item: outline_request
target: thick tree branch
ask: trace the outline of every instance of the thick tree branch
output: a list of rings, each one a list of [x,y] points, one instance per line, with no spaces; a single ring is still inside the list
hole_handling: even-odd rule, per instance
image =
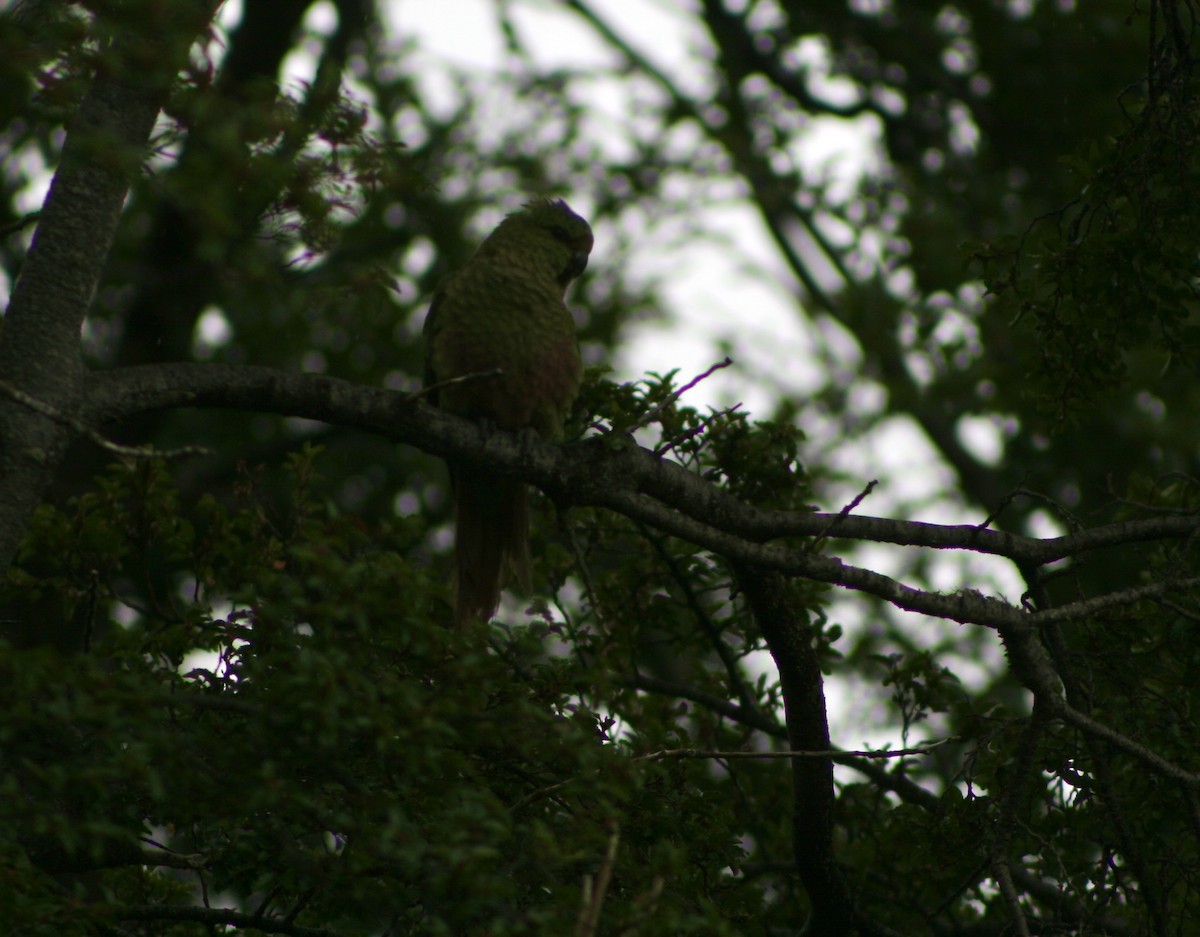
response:
[[[1121,733],[1068,705],[1065,701],[1060,700],[1048,708],[1052,714],[1081,730],[1091,738],[1104,741],[1140,761],[1156,773],[1177,781],[1189,790],[1200,790],[1200,773],[1189,771],[1168,760],[1141,743]]]
[[[88,379],[84,420],[100,424],[166,406],[225,407],[303,417],[388,435],[438,455],[471,458],[465,448],[479,448],[482,437],[477,427],[427,406],[403,413],[405,397],[321,375],[288,373],[261,367],[180,363],[97,372]],[[1114,523],[1059,537],[1038,539],[975,525],[944,525],[867,516],[762,510],[743,503],[669,462],[654,459],[651,453],[637,449],[638,479],[655,495],[678,494],[697,507],[719,512],[721,527],[754,543],[798,535],[987,553],[1026,563],[1045,564],[1100,548],[1192,536],[1200,532],[1200,515],[1171,515]],[[535,451],[556,461],[561,448],[535,444],[518,447],[502,432],[487,440],[487,454],[476,453],[480,463],[510,470],[535,483],[550,465],[547,460],[531,458]]]
[[[82,420],[93,426],[149,410],[174,407],[223,407],[304,417],[385,435],[433,454],[526,480],[566,503],[606,507],[732,559],[877,596],[904,610],[997,629],[1065,620],[1195,585],[1193,579],[1156,583],[1036,612],[969,590],[946,595],[915,589],[872,570],[851,566],[836,558],[763,542],[775,538],[826,535],[839,538],[991,553],[1023,563],[1041,564],[1103,546],[1194,535],[1200,527],[1200,517],[1170,516],[1118,523],[1045,541],[973,526],[946,526],[889,519],[763,510],[745,503],[698,476],[623,439],[594,438],[562,448],[501,432],[492,432],[409,397],[321,375],[288,373],[261,367],[173,363],[99,372],[86,379]]]
[[[85,386],[84,421],[93,426],[151,409],[186,406],[225,407],[303,417],[379,433],[447,458],[527,480],[562,502],[606,507],[704,547],[745,566],[828,583],[874,595],[902,609],[999,630],[1018,678],[1057,716],[1117,746],[1163,774],[1193,788],[1199,778],[1065,704],[1056,670],[1036,634],[1038,624],[1079,618],[1105,608],[1196,585],[1197,579],[1160,582],[1036,612],[969,590],[947,595],[915,589],[871,570],[851,566],[838,559],[760,542],[770,537],[825,534],[870,539],[915,545],[985,551],[1017,559],[1043,562],[1102,546],[1195,534],[1200,518],[1173,516],[1116,524],[1045,541],[968,526],[951,527],[883,519],[766,511],[744,503],[701,478],[634,445],[631,440],[600,437],[561,447],[502,432],[492,432],[409,397],[320,375],[286,373],[263,367],[191,364],[175,364],[122,369],[90,375]]]
[[[79,355],[80,326],[104,264],[128,184],[127,168],[88,157],[88,147],[96,147],[101,139],[121,154],[146,145],[158,108],[157,98],[98,76],[83,103],[64,145],[63,161],[51,184],[31,247],[7,311],[0,349],[0,371],[11,385],[51,407],[70,413],[80,389],[82,366]],[[6,565],[71,436],[68,427],[7,397],[0,401],[0,486],[6,494],[0,501],[0,565]]]
[[[822,676],[810,626],[802,609],[787,595],[786,580],[780,574],[737,563],[735,573],[779,671],[790,748],[794,751],[829,751],[830,743]],[[854,905],[845,883],[836,865],[833,845],[835,797],[832,760],[825,758],[817,760],[797,759],[793,762],[792,837],[794,859],[812,906],[812,915],[805,932],[822,937],[849,934],[852,928]]]
[[[7,310],[0,346],[0,372],[9,385],[61,413],[73,414],[82,388],[83,368],[80,356],[80,328],[99,281],[119,219],[131,173],[140,165],[157,115],[192,38],[211,12],[211,4],[191,0],[162,6],[163,23],[147,17],[140,32],[127,31],[105,57],[71,125],[24,264]],[[71,437],[70,428],[41,412],[6,397],[0,403],[0,563],[5,568]]]

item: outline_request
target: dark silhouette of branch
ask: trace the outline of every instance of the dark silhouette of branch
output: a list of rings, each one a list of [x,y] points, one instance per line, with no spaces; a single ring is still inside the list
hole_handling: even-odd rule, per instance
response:
[[[244,913],[229,909],[173,905],[134,905],[116,909],[110,915],[122,921],[169,921],[202,923],[209,926],[222,925],[274,934],[282,934],[291,937],[339,937],[339,932],[326,928],[312,928],[300,926],[283,919]]]
[[[1090,914],[1073,895],[1063,889],[1060,883],[1041,878],[1014,862],[1010,869],[1013,882],[1046,907],[1051,908],[1065,922],[1075,924],[1088,924],[1090,933],[1117,935],[1131,934],[1135,932],[1135,927],[1117,915],[1099,916]]]
[[[71,125],[27,255],[7,310],[0,345],[0,371],[9,385],[63,415],[74,416],[85,376],[80,354],[80,328],[103,271],[132,175],[141,164],[157,114],[194,37],[209,22],[214,4],[189,0],[162,6],[159,16],[147,16],[136,29],[127,29],[105,54],[106,67],[95,75]],[[71,438],[71,429],[62,422],[10,398],[0,401],[0,521],[0,567],[6,567]],[[154,49],[153,64],[148,66],[147,50]]]
[[[789,745],[793,751],[828,752],[830,744],[822,675],[805,610],[787,596],[785,577],[738,562],[733,569],[779,670]],[[794,860],[813,909],[805,931],[819,937],[831,937],[851,933],[855,916],[852,898],[836,865],[833,846],[835,797],[832,759],[813,759],[793,759],[792,838]]]
[[[793,751],[709,750],[692,748],[660,750],[633,757],[635,761],[654,761],[676,759],[709,759],[725,761],[752,760],[787,760],[808,759],[833,761],[837,757],[850,757],[875,760],[909,757],[928,754],[935,748],[952,740],[948,739],[917,747],[876,751],[865,750],[847,751],[836,749]]]
[[[758,711],[757,701],[742,672],[738,655],[729,647],[719,627],[704,607],[684,570],[667,548],[663,538],[654,535],[643,527],[643,533],[651,543],[657,555],[670,574],[697,624],[704,634],[723,665],[731,687],[737,695],[741,709],[750,712]]]
[[[36,412],[48,417],[64,425],[106,451],[129,458],[151,458],[174,459],[192,456],[210,454],[211,450],[198,446],[187,446],[170,449],[156,449],[151,446],[127,446],[109,440],[68,414],[60,412],[52,406],[26,394],[6,381],[0,380],[0,395],[4,395]]]
[[[1045,707],[1036,705],[1026,723],[1016,750],[1016,764],[1005,780],[1005,786],[1000,801],[1000,810],[993,825],[989,854],[989,863],[1017,933],[1023,937],[1030,937],[1030,927],[1013,880],[1013,869],[1017,863],[1009,858],[1010,843],[1026,801],[1026,794],[1040,765],[1038,755],[1046,725]]]
[[[639,673],[628,677],[615,677],[614,682],[620,685],[691,701],[734,722],[754,729],[774,738],[786,740],[787,736],[786,727],[756,707],[746,707],[732,702],[726,698],[702,691],[692,686]]]
[[[173,363],[94,373],[87,378],[81,420],[93,427],[151,409],[192,406],[231,408],[303,417],[381,434],[442,457],[529,481],[563,503],[606,507],[734,560],[874,595],[904,610],[991,628],[1021,627],[1071,619],[1195,586],[1197,579],[1168,580],[1119,591],[1037,612],[970,590],[944,594],[915,589],[885,575],[847,564],[838,559],[764,542],[784,538],[816,535],[943,549],[963,549],[1006,557],[1020,564],[1043,564],[1098,548],[1159,539],[1187,538],[1200,530],[1200,516],[1171,515],[1117,523],[1045,540],[966,525],[939,525],[892,519],[764,510],[744,502],[704,479],[623,439],[595,438],[560,447],[485,429],[407,396],[321,375],[282,372],[264,367]]]
[[[648,692],[659,693],[675,698],[689,700],[739,724],[758,730],[773,738],[784,740],[788,738],[786,727],[770,717],[757,712],[749,712],[728,700],[686,685],[643,674],[637,674],[631,677],[616,677],[613,682]],[[834,749],[833,761],[863,774],[878,788],[895,793],[906,802],[934,812],[938,807],[940,801],[937,795],[902,775],[893,773],[883,766],[868,759]]]
[[[1051,708],[1053,714],[1084,732],[1089,737],[1106,742],[1132,756],[1160,775],[1171,778],[1192,790],[1200,789],[1200,773],[1189,771],[1164,758],[1136,740],[1117,731],[1068,705],[1063,701]]]

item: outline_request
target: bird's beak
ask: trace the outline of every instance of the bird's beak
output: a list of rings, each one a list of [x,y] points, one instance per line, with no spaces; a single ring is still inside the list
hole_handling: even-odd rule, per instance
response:
[[[568,280],[573,279],[581,275],[587,268],[589,256],[587,252],[581,251],[576,251],[572,255],[568,265],[564,273]]]

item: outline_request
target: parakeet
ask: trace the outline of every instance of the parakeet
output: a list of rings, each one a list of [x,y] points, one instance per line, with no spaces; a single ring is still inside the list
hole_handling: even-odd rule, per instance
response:
[[[562,201],[543,198],[527,202],[523,209],[507,216],[463,267],[446,278],[436,289],[424,327],[425,379],[433,403],[447,411],[512,431],[532,430],[548,441],[561,439],[564,420],[578,392],[582,371],[574,320],[564,302],[566,287],[585,270],[594,239],[589,224]],[[456,518],[456,628],[475,618],[490,619],[498,606],[501,590],[511,576],[526,590],[530,588],[528,493],[525,484],[473,468],[450,465]],[[485,373],[497,369],[503,374],[437,387],[452,378]]]

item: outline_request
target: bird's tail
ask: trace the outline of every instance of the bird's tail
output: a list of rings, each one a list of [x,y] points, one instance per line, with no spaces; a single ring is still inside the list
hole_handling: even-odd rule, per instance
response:
[[[498,607],[501,590],[512,577],[526,591],[530,589],[529,526],[528,494],[526,484],[475,470],[457,469],[454,481],[456,521],[456,628],[461,629],[472,619],[490,620]]]

